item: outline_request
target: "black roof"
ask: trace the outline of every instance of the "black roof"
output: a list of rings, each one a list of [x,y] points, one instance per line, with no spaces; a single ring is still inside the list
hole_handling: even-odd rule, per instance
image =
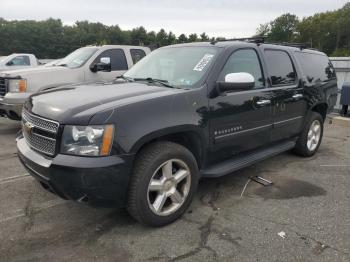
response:
[[[235,40],[228,40],[212,42],[197,42],[178,44],[173,45],[168,47],[194,46],[201,46],[205,47],[205,46],[209,47],[209,46],[221,48],[224,48],[232,46],[254,46],[258,45],[267,48],[284,50],[288,50],[301,51],[311,53],[324,54],[324,53],[315,49],[310,48],[306,48],[306,44],[300,43],[302,44],[294,43],[263,43],[259,42],[257,43],[249,41],[239,40],[241,39],[237,40],[233,39]]]

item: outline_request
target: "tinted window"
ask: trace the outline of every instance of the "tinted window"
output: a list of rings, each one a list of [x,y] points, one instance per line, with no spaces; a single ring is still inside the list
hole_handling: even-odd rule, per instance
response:
[[[133,64],[135,64],[139,61],[144,57],[146,56],[146,53],[141,49],[131,49],[130,52],[133,62]]]
[[[277,50],[265,50],[265,55],[268,71],[271,81],[272,86],[290,84],[294,83],[296,79],[296,74],[291,60],[289,56],[286,52]]]
[[[335,78],[335,71],[332,65],[327,56],[319,54],[310,53],[302,52],[296,52],[296,57],[299,62],[306,79],[309,83],[320,82],[326,81]]]
[[[100,62],[100,59],[104,57],[109,57],[111,62],[111,71],[126,70],[128,69],[128,67],[124,51],[121,49],[110,49],[112,50],[107,50],[103,52],[95,59],[94,63],[96,63]]]
[[[8,62],[8,65],[13,66],[29,66],[30,64],[30,60],[28,56],[18,56],[14,58]]]
[[[250,49],[245,49],[243,50],[239,50],[235,52],[230,56],[221,73],[219,78],[220,82],[224,80],[226,75],[230,73],[239,73],[243,72],[251,74],[255,80],[255,88],[259,88],[264,86],[264,81],[260,64],[259,59],[257,54],[254,50]]]

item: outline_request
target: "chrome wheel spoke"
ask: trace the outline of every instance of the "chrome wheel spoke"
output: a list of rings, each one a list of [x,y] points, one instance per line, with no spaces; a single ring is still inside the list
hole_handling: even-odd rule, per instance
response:
[[[162,173],[165,178],[168,179],[172,178],[173,174],[172,173],[173,166],[172,165],[172,161],[170,160],[169,162],[168,160],[162,168]]]
[[[313,131],[311,130],[309,130],[308,135],[308,139],[310,139],[312,137],[313,133]]]
[[[182,169],[178,170],[174,175],[174,178],[177,184],[181,182],[183,179],[187,177],[189,173],[188,171],[184,169]]]
[[[319,125],[315,125],[313,129],[314,133],[317,134],[318,134],[320,130],[320,126]]]
[[[182,201],[182,197],[178,190],[174,190],[176,191],[170,196],[170,200],[171,199],[173,203],[181,203]]]
[[[311,124],[307,137],[307,147],[310,151],[314,151],[317,147],[320,140],[321,134],[321,123],[317,120],[316,120]]]
[[[311,146],[311,140],[307,141],[307,146],[310,150]]]
[[[163,182],[160,180],[158,180],[152,179],[149,186],[149,190],[152,191],[161,191],[163,187]]]
[[[171,214],[177,211],[183,204],[188,196],[191,186],[191,177],[190,170],[186,163],[179,159],[170,159],[162,164],[155,170],[151,179],[148,186],[147,194],[147,198],[149,207],[153,213],[159,216],[166,216]]]
[[[156,212],[161,212],[162,209],[166,201],[167,197],[165,193],[161,193],[163,194],[159,194],[156,198],[153,204],[153,206]]]

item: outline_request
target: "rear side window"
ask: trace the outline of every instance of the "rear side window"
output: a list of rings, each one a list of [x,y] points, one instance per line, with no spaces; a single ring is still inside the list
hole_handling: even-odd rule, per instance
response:
[[[112,50],[107,50],[102,52],[95,60],[94,63],[96,63],[100,62],[100,59],[105,57],[109,57],[111,62],[111,71],[126,70],[128,69],[128,67],[124,51],[121,49],[110,49]]]
[[[139,61],[144,57],[146,56],[146,54],[144,50],[140,49],[131,49],[130,52],[133,62],[133,64],[135,64]]]
[[[335,78],[335,71],[332,65],[327,56],[320,54],[309,53],[303,52],[296,52],[296,57],[300,65],[304,75],[306,78],[307,82],[311,83],[328,81],[329,80]]]
[[[277,50],[265,50],[265,58],[269,75],[271,80],[271,85],[273,86],[286,85],[295,83],[296,78],[296,74],[290,57],[285,51]]]

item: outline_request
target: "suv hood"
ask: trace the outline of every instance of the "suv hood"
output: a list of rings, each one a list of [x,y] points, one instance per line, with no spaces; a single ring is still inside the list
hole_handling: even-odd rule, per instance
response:
[[[182,90],[156,86],[144,83],[92,83],[94,84],[74,85],[57,88],[36,94],[30,97],[25,104],[25,108],[33,113],[43,117],[57,121],[64,124],[87,125],[91,117],[96,113],[108,110],[115,109],[119,106],[132,103],[143,100],[173,94]]]

